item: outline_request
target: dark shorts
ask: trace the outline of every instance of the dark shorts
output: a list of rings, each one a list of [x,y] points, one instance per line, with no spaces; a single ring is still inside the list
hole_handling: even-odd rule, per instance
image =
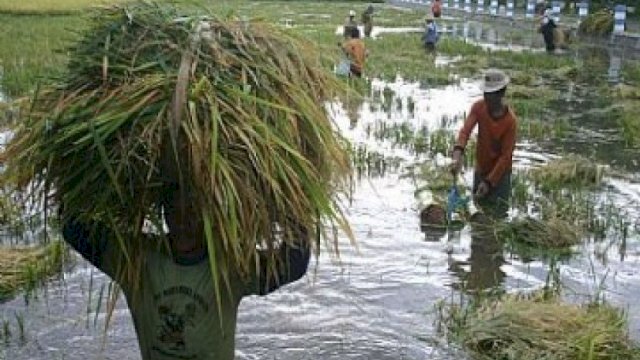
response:
[[[425,45],[426,50],[429,52],[434,52],[435,50],[435,43],[430,42],[426,42]]]
[[[489,215],[497,217],[505,217],[510,206],[511,184],[511,171],[507,171],[497,184],[491,190],[488,195],[481,199],[477,199],[477,204],[483,211]],[[478,186],[483,178],[477,173],[474,174],[473,193],[475,194]]]
[[[358,67],[351,63],[350,70],[351,75],[359,78],[362,76],[362,72],[361,71]]]

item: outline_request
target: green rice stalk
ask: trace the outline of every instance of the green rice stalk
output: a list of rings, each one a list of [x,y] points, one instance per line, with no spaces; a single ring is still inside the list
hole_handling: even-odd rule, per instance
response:
[[[298,225],[311,231],[309,246],[314,248],[314,232],[335,234],[324,229],[338,227],[353,238],[340,208],[339,197],[347,191],[350,168],[346,144],[328,115],[324,105],[343,90],[343,86],[326,68],[327,63],[310,42],[268,24],[219,18],[211,14],[186,16],[169,6],[145,2],[102,9],[94,14],[91,27],[80,41],[70,49],[70,61],[66,72],[36,95],[30,111],[26,112],[5,155],[8,160],[8,173],[20,188],[35,187],[31,195],[51,208],[63,202],[65,213],[82,221],[108,224],[117,234],[117,242],[130,257],[126,264],[129,270],[142,262],[138,258],[144,237],[141,228],[144,222],[153,221],[156,232],[162,233],[160,209],[165,190],[173,183],[191,196],[195,213],[204,215],[203,227],[216,284],[221,287],[231,270],[248,277],[259,265],[256,248],[275,253],[281,241],[293,243]],[[325,238],[330,250],[337,248],[337,237]],[[267,267],[277,269],[283,264],[275,263]]]

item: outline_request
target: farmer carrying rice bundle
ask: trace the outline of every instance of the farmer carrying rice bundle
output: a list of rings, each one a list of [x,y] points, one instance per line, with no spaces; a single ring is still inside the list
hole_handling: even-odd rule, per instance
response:
[[[314,47],[308,42],[267,25],[206,17],[181,16],[175,9],[146,2],[100,10],[93,19],[93,26],[72,50],[68,67],[60,81],[38,93],[8,148],[8,175],[22,188],[36,189],[30,194],[48,208],[59,207],[65,240],[121,286],[132,314],[143,359],[233,359],[237,307],[244,295],[264,295],[305,275],[310,257],[326,227],[339,226],[350,234],[336,198],[347,186],[350,170],[345,141],[339,137],[323,106],[342,86],[328,71]]]
[[[365,64],[367,53],[364,42],[360,37],[360,33],[358,27],[353,27],[350,36],[342,45],[342,49],[345,56],[349,63],[349,69],[348,76],[360,78],[362,76]]]

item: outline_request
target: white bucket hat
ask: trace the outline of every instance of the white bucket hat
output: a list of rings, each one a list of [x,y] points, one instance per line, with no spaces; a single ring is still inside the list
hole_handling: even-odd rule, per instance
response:
[[[356,16],[356,12],[354,10],[350,10],[349,12],[349,16],[352,17]]]
[[[505,87],[510,83],[510,79],[503,71],[496,69],[489,69],[483,73],[483,79],[480,86],[481,90],[485,93],[490,93],[498,91]]]

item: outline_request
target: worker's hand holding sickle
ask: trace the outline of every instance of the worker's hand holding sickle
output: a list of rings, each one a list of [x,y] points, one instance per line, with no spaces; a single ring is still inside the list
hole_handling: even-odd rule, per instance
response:
[[[488,195],[491,189],[491,186],[489,182],[485,180],[484,180],[479,183],[476,191],[474,195],[475,195],[476,198],[483,198]]]
[[[453,162],[450,166],[450,170],[452,174],[453,174],[455,178],[461,172],[463,164],[462,157],[462,150],[458,148],[457,148],[453,150],[452,154],[452,158]]]

